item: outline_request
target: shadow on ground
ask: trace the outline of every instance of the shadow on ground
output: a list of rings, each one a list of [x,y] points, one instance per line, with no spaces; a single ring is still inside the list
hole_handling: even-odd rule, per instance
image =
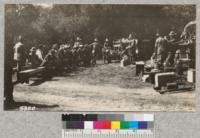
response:
[[[36,78],[32,79],[34,78],[30,79],[34,82],[29,85],[31,86],[36,86],[40,85],[45,82],[48,81],[59,81],[59,79],[56,79],[52,77],[50,78]]]
[[[36,112],[38,110],[42,110],[52,108],[50,109],[55,108],[60,106],[58,105],[51,105],[39,104],[35,104],[27,102],[11,102],[13,103],[5,104],[4,106],[4,110],[20,110],[20,107],[23,107],[21,106],[26,107],[35,107]]]

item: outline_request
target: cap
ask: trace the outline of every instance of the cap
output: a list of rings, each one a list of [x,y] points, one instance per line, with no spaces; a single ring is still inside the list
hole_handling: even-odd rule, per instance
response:
[[[36,49],[37,48],[33,47],[29,50],[33,52],[34,51],[36,51]]]
[[[79,37],[78,36],[76,40],[78,41],[80,41],[83,40]]]
[[[132,34],[129,34],[128,39],[132,39],[133,38]]]
[[[53,44],[52,49],[57,49],[58,48],[58,44]]]
[[[94,41],[97,42],[98,42],[98,38],[95,38]]]
[[[175,36],[177,34],[173,31],[170,31],[169,35],[171,36]]]
[[[80,48],[84,46],[82,45],[81,43],[79,46]]]

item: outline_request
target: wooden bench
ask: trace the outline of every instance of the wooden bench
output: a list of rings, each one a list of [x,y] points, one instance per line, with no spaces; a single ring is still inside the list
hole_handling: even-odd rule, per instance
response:
[[[148,72],[144,71],[143,74],[144,75],[149,75],[150,81],[153,85],[155,82],[155,75],[159,73],[161,73],[161,71],[159,70],[155,70]]]
[[[18,73],[18,79],[17,77],[18,80],[17,81],[22,83],[28,81],[30,77],[32,77],[38,74],[42,74],[44,72],[45,68],[46,67],[36,67],[38,68],[29,69],[21,71]]]

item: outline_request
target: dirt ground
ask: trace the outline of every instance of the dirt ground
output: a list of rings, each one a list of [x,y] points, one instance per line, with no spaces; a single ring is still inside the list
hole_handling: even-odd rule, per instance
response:
[[[105,66],[100,60],[97,66],[93,67],[85,68],[81,67],[75,71],[59,76],[54,77],[50,80],[46,81],[43,81],[37,78],[32,78],[29,84],[19,84],[15,85],[14,90],[14,97],[15,101],[20,102],[27,102],[33,104],[38,104],[46,106],[36,106],[36,110],[55,111],[195,111],[195,91],[180,92],[166,93],[162,95],[155,91],[152,84],[141,82],[139,78],[135,76],[135,66],[132,65],[127,67],[120,67],[118,63],[106,64]]]

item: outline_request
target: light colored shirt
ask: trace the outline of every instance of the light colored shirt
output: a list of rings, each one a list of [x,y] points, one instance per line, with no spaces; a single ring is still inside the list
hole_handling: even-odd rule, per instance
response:
[[[23,52],[22,54],[22,50],[19,49],[24,45],[20,42],[17,42],[14,47],[14,60],[16,60],[17,61],[21,59],[23,55],[22,56]]]
[[[43,60],[43,53],[41,49],[37,49],[36,52],[37,57],[38,56],[40,60]]]

